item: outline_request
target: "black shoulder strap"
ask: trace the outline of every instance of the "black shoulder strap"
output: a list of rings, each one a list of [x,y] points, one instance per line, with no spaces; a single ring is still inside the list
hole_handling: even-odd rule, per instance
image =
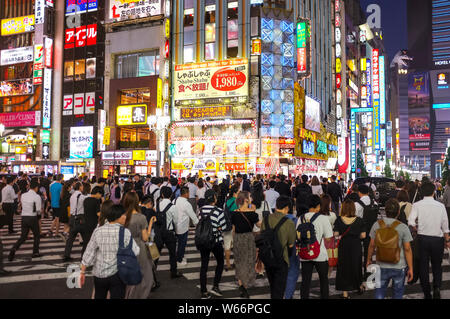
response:
[[[402,206],[400,210],[400,214],[405,213],[405,211],[407,204],[406,204]]]
[[[310,220],[310,223],[313,223],[320,215],[320,213],[317,213],[313,215]]]
[[[78,202],[80,195],[81,197],[81,192],[80,194],[78,194],[76,202],[75,212],[75,216],[78,215]]]
[[[156,188],[151,194],[151,196],[155,196],[154,195],[159,189],[160,188]]]
[[[360,204],[364,209],[367,205],[364,204],[361,199],[358,199],[356,202]]]
[[[286,222],[288,218],[286,217],[282,217],[280,221],[278,223],[274,229],[274,232],[277,233],[280,228],[284,223],[285,222]]]

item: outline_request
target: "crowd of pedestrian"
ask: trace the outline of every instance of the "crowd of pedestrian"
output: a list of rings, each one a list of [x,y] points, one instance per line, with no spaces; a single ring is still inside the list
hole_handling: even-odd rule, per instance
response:
[[[371,264],[375,262],[381,270],[381,284],[376,289],[375,298],[384,299],[389,281],[393,281],[393,298],[403,298],[405,279],[411,284],[420,281],[425,298],[439,298],[442,279],[442,261],[445,248],[450,248],[448,221],[450,210],[450,181],[443,190],[438,184],[425,179],[420,182],[397,181],[393,195],[385,202],[383,211],[376,199],[376,187],[372,183],[347,185],[338,177],[300,176],[294,179],[283,176],[248,176],[239,174],[225,178],[189,176],[185,178],[141,176],[137,174],[129,178],[112,177],[89,180],[86,176],[65,181],[62,174],[29,178],[25,173],[3,178],[0,188],[3,225],[8,226],[9,233],[15,233],[13,217],[16,212],[21,214],[21,236],[9,252],[8,259],[13,262],[16,253],[27,239],[33,238],[33,258],[40,258],[39,246],[41,237],[55,237],[65,242],[63,262],[79,262],[71,257],[74,241],[80,236],[82,241],[80,283],[84,286],[86,270],[91,270],[94,277],[94,298],[115,298],[146,299],[162,284],[158,279],[158,258],[164,248],[168,249],[171,279],[183,277],[181,270],[189,264],[185,254],[189,231],[195,229],[195,244],[201,255],[200,279],[200,298],[223,297],[220,285],[223,272],[234,270],[241,298],[249,298],[256,279],[265,277],[269,280],[271,299],[292,299],[301,274],[300,299],[309,299],[313,271],[318,273],[321,299],[329,298],[331,269],[336,268],[335,290],[342,292],[342,299],[349,299],[351,292],[365,293]],[[213,289],[207,290],[207,271],[212,253],[216,262]],[[41,232],[40,219],[47,216],[53,219],[50,231],[46,233]],[[8,271],[3,268],[3,246],[0,238],[0,275],[8,275]],[[429,283],[429,263],[432,265],[433,285]]]

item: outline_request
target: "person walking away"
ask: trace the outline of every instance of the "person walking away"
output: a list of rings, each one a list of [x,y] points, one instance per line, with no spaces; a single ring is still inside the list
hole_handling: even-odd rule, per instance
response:
[[[159,234],[154,238],[160,254],[165,245],[169,252],[171,278],[173,279],[182,277],[181,273],[177,271],[176,248],[176,244],[177,240],[176,235],[176,227],[178,215],[177,207],[172,204],[170,200],[172,193],[171,187],[161,187],[161,200],[156,205],[157,220],[155,226],[155,230]],[[157,260],[155,264],[157,265]]]
[[[96,227],[97,227],[100,214],[100,210],[103,198],[104,192],[104,187],[100,186],[97,186],[93,188],[90,196],[83,201],[84,211],[86,222],[86,240],[89,241]]]
[[[231,219],[233,227],[233,241],[234,243],[233,250],[235,269],[235,274],[238,281],[240,294],[241,298],[250,299],[247,289],[253,285],[256,278],[255,266],[256,262],[256,249],[254,237],[252,230],[256,224],[259,228],[261,224],[255,211],[256,207],[252,203],[252,199],[249,192],[243,191],[239,193],[235,203],[238,207],[232,215]]]
[[[162,180],[161,179],[157,177],[153,177],[151,180],[151,183],[148,189],[147,190],[147,195],[148,195],[152,196],[155,204],[157,203],[161,195],[160,192],[160,186],[162,182]]]
[[[138,256],[138,260],[142,276],[142,281],[137,285],[131,286],[127,286],[126,293],[126,299],[147,299],[149,296],[154,283],[153,268],[153,261],[146,244],[150,237],[153,223],[156,219],[154,216],[151,220],[149,225],[145,216],[141,213],[139,205],[139,198],[137,192],[130,192],[125,195],[124,201],[124,208],[126,211],[127,218],[124,226],[130,230],[134,242],[138,245],[140,252]]]
[[[231,187],[229,197],[226,202],[224,211],[224,215],[226,222],[226,227],[222,229],[222,234],[224,243],[225,255],[225,265],[226,263],[225,270],[226,272],[231,270],[236,266],[231,264],[231,252],[233,245],[232,222],[232,217],[233,213],[237,208],[236,200],[238,196],[239,192],[239,185],[236,184]]]
[[[15,234],[13,223],[13,218],[15,210],[14,207],[15,201],[18,197],[14,190],[13,185],[15,180],[15,176],[7,176],[7,184],[2,190],[2,207],[5,214],[8,227],[8,234]]]
[[[384,299],[390,281],[392,280],[393,295],[393,299],[403,299],[405,276],[410,282],[413,278],[413,259],[411,246],[412,238],[409,228],[405,224],[398,222],[398,217],[400,213],[400,205],[396,199],[389,199],[385,205],[386,217],[374,224],[370,232],[370,236],[371,240],[368,253],[367,268],[372,262],[372,257],[375,250],[377,253],[377,264],[380,268],[380,287],[375,289],[375,299]],[[400,253],[394,257],[398,256],[398,260],[387,258],[384,254],[387,248],[391,250],[390,245],[386,248],[386,244],[391,242],[397,236],[399,241],[396,243],[395,251]]]
[[[61,201],[60,199],[61,210],[60,223],[64,224],[63,232],[60,236],[64,242],[66,242],[69,235],[69,229],[70,231],[69,222],[70,200],[72,188],[72,181],[68,181],[64,183],[61,193]]]
[[[269,188],[268,190],[264,192],[265,197],[269,206],[272,211],[274,211],[276,207],[276,201],[280,196],[280,194],[276,191],[275,190],[276,182],[274,181],[270,181],[269,184]]]
[[[22,210],[21,235],[17,242],[15,243],[10,252],[8,258],[9,261],[13,261],[15,256],[16,252],[20,247],[27,239],[30,229],[33,233],[33,251],[32,258],[37,258],[42,256],[39,253],[40,234],[39,229],[38,216],[41,212],[42,204],[41,199],[37,192],[39,188],[39,184],[37,180],[34,180],[29,191],[22,195],[21,202],[22,206]]]
[[[323,190],[319,180],[317,176],[314,176],[311,181],[312,194],[314,195],[318,195],[319,197],[323,195]]]
[[[332,228],[334,227],[334,224],[337,218],[336,214],[332,211],[332,200],[330,196],[328,195],[324,195],[321,197],[320,212],[320,213],[328,218]]]
[[[292,299],[297,285],[298,278],[300,274],[300,262],[299,258],[297,254],[295,244],[292,248],[288,248],[292,251],[289,256],[289,264],[285,291],[284,298],[287,299]],[[294,225],[298,224],[297,223],[297,219],[294,215],[293,207],[290,207],[288,214],[286,215],[289,219],[293,221]]]
[[[82,260],[80,275],[80,284],[82,288],[85,283],[85,275],[87,267],[93,266],[92,272],[94,277],[95,299],[106,299],[109,292],[111,299],[125,299],[126,286],[119,277],[117,263],[117,254],[119,246],[119,233],[120,229],[125,223],[127,214],[122,205],[115,205],[106,213],[107,222],[102,226],[95,229]],[[124,246],[128,246],[132,237],[131,232],[127,229],[124,230]],[[137,257],[140,253],[140,249],[137,243],[133,240],[132,245],[132,250]]]
[[[283,299],[284,295],[285,295],[288,271],[290,264],[289,258],[292,254],[295,241],[295,224],[286,216],[293,208],[292,202],[290,198],[285,196],[280,196],[276,202],[275,212],[264,218],[261,224],[261,233],[260,238],[264,238],[268,234],[273,231],[273,240],[271,250],[271,254],[273,254],[276,259],[274,265],[264,264],[265,267],[270,287],[271,299]],[[264,247],[259,246],[259,255]],[[260,255],[259,258],[265,258],[265,255]],[[259,237],[257,241],[259,242]]]
[[[115,205],[119,204],[121,199],[121,190],[118,177],[114,177],[113,184],[111,185],[110,198],[113,202]]]
[[[51,225],[50,232],[54,230],[55,237],[59,237],[60,224],[60,220],[62,212],[61,211],[61,194],[63,186],[62,184],[63,174],[58,174],[55,181],[50,184],[49,189],[50,199],[53,216],[53,220]]]
[[[175,207],[176,205],[178,215],[177,218],[176,232],[178,244],[177,251],[177,263],[178,268],[187,266],[187,261],[185,257],[185,250],[188,238],[189,228],[190,222],[191,220],[195,227],[199,221],[191,205],[188,200],[189,198],[189,188],[185,187],[181,187],[181,196],[174,200]]]
[[[220,208],[216,207],[217,197],[216,193],[212,190],[207,190],[205,193],[205,205],[200,210],[200,221],[205,218],[209,218],[211,223],[215,244],[211,249],[205,248],[200,248],[201,260],[200,281],[201,299],[210,299],[212,298],[211,294],[217,297],[222,297],[223,295],[219,287],[224,267],[224,255],[222,229],[226,228],[226,223],[224,213]],[[213,253],[216,263],[215,275],[212,289],[208,293],[207,286],[207,272],[211,253]]]
[[[189,181],[186,185],[189,189],[189,201],[191,204],[194,211],[195,212],[197,212],[197,204],[198,196],[197,194],[198,188],[195,184],[196,179],[194,178],[196,177],[192,177],[187,180]]]
[[[205,193],[207,189],[205,186],[205,185],[202,178],[201,177],[198,181],[197,186],[197,206],[200,208],[204,205]]]
[[[65,249],[63,261],[68,262],[74,260],[70,257],[74,241],[79,233],[82,235],[83,245],[81,254],[83,255],[84,252],[88,243],[87,238],[87,234],[86,221],[84,213],[84,201],[86,197],[83,193],[84,189],[87,184],[78,182],[73,186],[74,191],[70,199],[70,212],[69,227],[70,227],[68,239],[67,238]]]
[[[280,175],[279,178],[279,182],[276,182],[274,189],[280,196],[287,196],[287,197],[291,196],[291,192],[290,188],[285,179],[287,178],[283,175]],[[276,202],[276,199],[275,200]]]
[[[430,182],[424,182],[421,187],[420,191],[424,199],[414,204],[411,211],[408,222],[417,232],[420,265],[419,270],[420,281],[425,299],[431,299],[431,289],[429,281],[429,264],[431,259],[433,278],[433,299],[440,299],[440,290],[442,282],[442,260],[445,247],[450,248],[450,243],[448,221],[447,213],[444,205],[433,199],[435,189],[435,185]],[[418,218],[418,224],[416,221]]]
[[[400,190],[397,195],[397,199],[399,203],[400,207],[400,213],[398,217],[398,220],[407,225],[408,225],[408,218],[409,218],[412,207],[412,206],[409,200],[409,196],[407,192],[404,190]]]
[[[336,181],[337,177],[333,174],[331,177],[331,183],[328,184],[327,188],[328,194],[331,198],[332,202],[332,211],[336,213],[340,213],[340,204],[343,199],[343,195],[342,197],[343,192],[341,187]]]
[[[297,217],[298,217],[308,212],[307,198],[312,194],[312,189],[310,185],[308,185],[308,176],[306,175],[302,175],[301,179],[302,181],[303,182],[296,187],[295,197],[295,201],[297,213]]]
[[[349,299],[348,292],[357,290],[361,293],[364,289],[362,285],[363,278],[362,269],[362,253],[361,240],[365,238],[366,234],[364,230],[364,224],[362,219],[356,216],[356,212],[355,203],[348,198],[342,205],[341,215],[337,219],[334,225],[334,236],[336,237],[340,236],[338,248],[338,259],[336,275],[336,290],[343,292],[342,298]]]

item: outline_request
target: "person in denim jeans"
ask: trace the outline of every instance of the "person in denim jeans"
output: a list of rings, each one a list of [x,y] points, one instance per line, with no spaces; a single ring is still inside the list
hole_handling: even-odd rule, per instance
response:
[[[291,249],[293,250],[292,254],[289,258],[289,264],[288,273],[285,292],[285,299],[292,299],[295,291],[297,282],[300,272],[300,262],[299,258],[297,254],[295,245]],[[293,215],[293,211],[290,211],[286,216],[293,221],[296,226],[297,223],[297,218]]]
[[[386,294],[387,288],[391,280],[393,281],[393,299],[402,299],[404,291],[405,276],[408,276],[408,281],[412,281],[413,277],[413,260],[411,247],[410,243],[413,239],[410,230],[406,224],[401,223],[394,228],[398,233],[400,251],[400,260],[396,264],[376,261],[381,271],[380,281],[380,285],[376,287],[375,296],[376,299],[384,299]],[[397,220],[400,213],[399,202],[395,199],[391,198],[385,203],[386,218],[382,218],[387,227]],[[370,234],[371,241],[368,250],[367,267],[371,264],[373,254],[376,249],[375,239],[376,233],[380,226],[379,221],[373,225]]]

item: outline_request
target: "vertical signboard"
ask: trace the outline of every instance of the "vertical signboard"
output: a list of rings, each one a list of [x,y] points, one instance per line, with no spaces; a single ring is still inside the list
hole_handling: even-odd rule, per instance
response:
[[[42,84],[42,75],[44,63],[43,64],[44,49],[42,44],[36,44],[34,48],[34,54],[33,75],[33,84],[36,85]]]
[[[47,128],[46,129],[50,128],[51,124],[51,98],[52,76],[52,70],[45,67],[44,71],[44,75],[43,96],[43,108],[42,106],[43,112],[42,111],[43,117],[43,128]]]
[[[386,99],[385,78],[385,57],[380,55],[379,60],[379,66],[380,96],[380,124],[386,124]]]
[[[429,151],[430,149],[431,132],[430,127],[430,78],[428,72],[409,73],[408,101],[409,117],[408,116],[409,128],[409,133],[410,151]]]
[[[311,75],[311,24],[310,20],[301,18],[297,22],[296,32],[297,34],[297,72],[300,77],[307,77]]]
[[[351,112],[351,169],[352,173],[355,173],[356,171],[356,112],[352,111]]]
[[[380,150],[380,86],[379,81],[380,83],[379,68],[379,49],[372,49],[372,84],[373,106],[373,114],[374,134],[374,138],[375,150]]]

